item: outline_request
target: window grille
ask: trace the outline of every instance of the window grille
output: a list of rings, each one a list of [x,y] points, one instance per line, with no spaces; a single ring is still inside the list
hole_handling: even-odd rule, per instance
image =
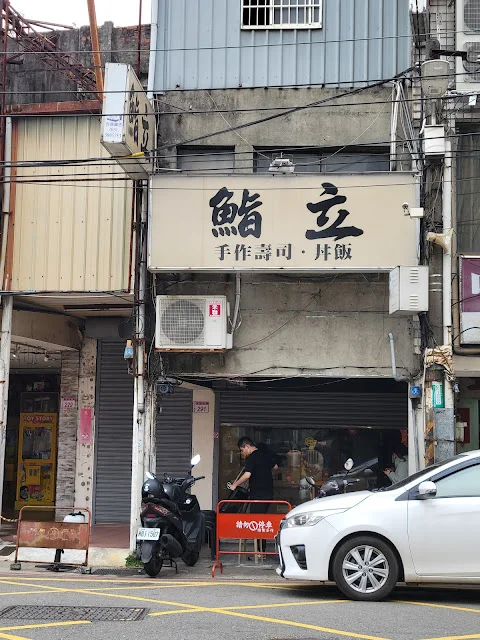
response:
[[[321,28],[322,24],[322,0],[242,0],[243,5],[242,26],[243,29],[290,29]]]

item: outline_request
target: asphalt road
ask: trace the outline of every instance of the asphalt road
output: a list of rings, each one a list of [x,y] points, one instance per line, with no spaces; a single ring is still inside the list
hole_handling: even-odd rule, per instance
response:
[[[480,638],[480,589],[423,589],[398,587],[387,602],[363,603],[346,601],[334,587],[289,583],[273,577],[258,576],[258,580],[229,579],[228,576],[190,580],[180,579],[172,573],[154,581],[142,575],[129,578],[71,574],[31,573],[0,573],[0,639],[21,640],[136,640],[140,639],[193,640],[210,640],[214,638],[260,640],[293,639],[302,640],[346,638],[406,640]],[[39,619],[47,607],[116,607],[147,610],[140,621],[90,621],[78,618],[78,610],[56,609],[52,620]],[[13,606],[27,607],[26,611],[15,613],[15,617],[4,617],[5,610]],[[129,616],[132,612],[125,611],[121,614]]]

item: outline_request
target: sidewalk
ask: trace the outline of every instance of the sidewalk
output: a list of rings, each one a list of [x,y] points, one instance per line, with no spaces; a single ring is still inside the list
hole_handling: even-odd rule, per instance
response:
[[[91,532],[88,566],[95,571],[103,569],[118,569],[117,576],[127,572],[125,565],[126,558],[130,555],[129,546],[129,525],[93,525]],[[252,549],[252,560],[248,560],[246,556],[242,556],[240,563],[238,554],[221,556],[224,569],[223,578],[268,581],[273,580],[284,581],[274,572],[277,565],[277,556],[268,556],[262,561],[254,562]],[[194,567],[187,567],[179,558],[177,575],[174,568],[164,567],[159,575],[163,578],[211,579],[211,569],[214,561],[210,557],[210,548],[204,545],[200,559]],[[0,532],[0,572],[10,572],[10,564],[14,561],[16,540],[16,525],[3,523]],[[19,553],[19,562],[24,561],[21,572],[40,572],[45,573],[45,569],[35,569],[35,564],[47,564],[53,561],[55,554],[55,549],[40,549],[20,548]],[[85,552],[66,550],[62,557],[62,563],[82,563],[85,558]],[[233,543],[227,545],[230,550],[238,550],[238,544]],[[218,566],[215,575],[215,579],[223,577]],[[137,573],[130,566],[128,573],[129,577]],[[145,576],[140,568],[138,572],[139,577]],[[1,555],[10,551],[9,555]]]

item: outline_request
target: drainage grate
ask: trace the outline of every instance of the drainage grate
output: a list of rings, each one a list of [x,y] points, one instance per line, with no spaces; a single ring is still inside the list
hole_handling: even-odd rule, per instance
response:
[[[143,619],[149,610],[145,608],[107,607],[83,607],[61,606],[30,606],[12,606],[0,611],[0,619],[32,620],[63,621],[82,620],[94,622],[101,621],[106,621],[110,622],[119,621],[138,621]]]
[[[8,556],[15,551],[16,546],[4,546],[4,547],[0,549],[0,556]]]
[[[137,568],[103,568],[93,569],[91,573],[95,575],[100,575],[107,576],[105,575],[126,576],[135,576],[140,574],[144,574],[143,568],[139,567]]]

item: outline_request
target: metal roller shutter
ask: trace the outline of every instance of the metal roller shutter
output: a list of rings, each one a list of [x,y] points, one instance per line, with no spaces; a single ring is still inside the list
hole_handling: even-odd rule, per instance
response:
[[[331,427],[376,427],[397,429],[406,428],[408,420],[407,411],[407,394],[341,393],[285,392],[220,391],[220,423],[225,426],[264,427],[312,428]]]
[[[158,401],[162,411],[157,415],[156,434],[157,458],[157,474],[167,473],[172,475],[182,477],[190,471],[190,465],[192,445],[192,390],[176,389],[174,394],[165,396],[159,396]]]
[[[133,401],[133,377],[127,374],[127,368],[124,358],[125,341],[100,341],[98,351],[98,387],[96,421],[96,471],[95,494],[95,523],[126,523],[130,521],[130,503],[132,447]]]

